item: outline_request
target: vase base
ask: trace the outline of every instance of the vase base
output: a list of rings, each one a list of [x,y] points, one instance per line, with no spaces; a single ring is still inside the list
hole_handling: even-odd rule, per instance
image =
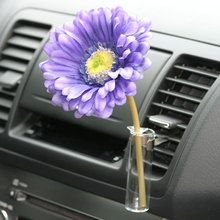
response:
[[[148,208],[137,209],[125,206],[125,209],[131,212],[138,213],[143,213],[148,211],[150,209]]]

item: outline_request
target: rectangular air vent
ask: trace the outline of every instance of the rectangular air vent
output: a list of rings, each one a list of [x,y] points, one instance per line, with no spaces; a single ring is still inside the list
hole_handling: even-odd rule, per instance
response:
[[[220,64],[212,61],[209,61],[188,56],[183,56],[177,61],[168,73],[159,88],[155,96],[147,114],[147,118],[145,125],[155,130],[157,134],[161,135],[168,141],[163,141],[155,146],[153,160],[153,176],[156,178],[161,178],[166,172],[177,148],[186,129],[198,106],[212,85],[220,74]]]
[[[14,97],[18,86],[25,71],[35,52],[40,46],[43,39],[47,34],[50,28],[50,26],[42,24],[25,21],[21,20],[21,21],[16,22],[12,29],[11,34],[3,48],[1,52],[0,67],[0,131],[3,131],[8,119],[9,113],[12,103]]]
[[[76,152],[90,156],[107,162],[114,163],[122,159],[126,145],[127,139],[113,137],[100,131],[91,130],[81,126],[54,119],[43,115],[33,114],[34,117],[36,117],[31,124],[25,131],[22,136],[33,139],[43,143],[48,143],[53,145],[72,150]]]

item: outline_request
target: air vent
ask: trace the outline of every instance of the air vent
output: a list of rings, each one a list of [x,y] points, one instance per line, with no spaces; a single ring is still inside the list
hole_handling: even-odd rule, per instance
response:
[[[84,127],[78,125],[72,124],[52,118],[46,116],[40,115],[33,113],[34,119],[31,126],[28,126],[23,135],[24,137],[36,140],[42,143],[48,143],[53,145],[72,150],[72,151],[87,155],[110,163],[114,163],[122,159],[126,145],[127,139],[116,138],[104,133],[88,129]]]
[[[14,97],[18,86],[27,67],[33,56],[35,51],[39,48],[43,38],[47,35],[50,26],[46,25],[22,20],[17,22],[13,27],[11,35],[7,41],[4,48],[1,52],[0,67],[0,131],[3,131],[8,119],[10,110],[12,103]]]
[[[159,141],[155,147],[153,161],[153,176],[156,178],[161,178],[166,172],[177,148],[186,129],[197,108],[208,91],[219,75],[220,73],[220,64],[212,61],[209,61],[188,56],[184,56],[179,59],[168,73],[163,82],[160,86],[154,98],[147,115],[147,119],[145,125],[155,130],[157,134],[161,135],[161,142]]]

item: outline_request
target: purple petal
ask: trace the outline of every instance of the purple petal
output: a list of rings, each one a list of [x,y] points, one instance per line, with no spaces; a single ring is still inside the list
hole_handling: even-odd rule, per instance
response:
[[[139,80],[143,78],[143,73],[142,75],[139,71],[133,70],[133,74],[131,78],[129,79],[132,81],[134,81]]]
[[[44,79],[51,80],[53,80],[58,78],[60,77],[56,74],[49,72],[45,72],[43,73]]]
[[[122,34],[121,34],[118,39],[117,43],[117,47],[124,47],[125,44],[127,39],[126,35]]]
[[[88,47],[92,46],[95,40],[97,43],[97,38],[93,30],[93,28],[92,28],[87,20],[86,18],[86,20],[80,19],[76,19],[74,22],[74,24],[76,28],[76,34],[79,36],[81,36],[81,38]]]
[[[123,60],[127,58],[129,54],[130,55],[131,54],[131,50],[129,49],[128,49],[123,52],[122,57],[119,58],[122,59],[123,59]]]
[[[106,106],[107,102],[106,104],[106,98],[101,98],[98,93],[95,98],[95,107],[97,111],[102,112]]]
[[[79,70],[77,69],[75,69],[71,67],[60,65],[56,63],[51,60],[48,60],[40,64],[40,67],[43,72],[53,72],[55,74],[59,74],[61,76],[73,76],[79,78],[80,78],[79,74]]]
[[[112,79],[116,79],[118,77],[119,73],[118,69],[117,71],[113,72],[109,72],[108,74]]]
[[[98,11],[100,12],[99,15],[99,26],[101,31],[102,31],[104,38],[106,41],[106,42],[110,42],[111,36],[109,36],[108,26],[106,22],[105,16],[105,12],[102,8]]]
[[[84,115],[82,114],[81,114],[77,111],[75,111],[74,114],[75,118],[80,118]]]
[[[49,86],[54,84],[54,80],[45,80],[44,85],[47,89]]]
[[[58,44],[49,42],[45,44],[44,49],[43,49],[45,53],[49,56],[55,51],[58,50],[60,50],[60,46]]]
[[[142,65],[143,71],[144,71],[150,67],[152,63],[150,59],[146,57],[145,57],[143,62]]]
[[[93,9],[92,14],[93,28],[96,33],[97,36],[99,40],[99,42],[103,43],[104,41],[105,43],[105,37],[103,32],[101,28],[100,30],[99,16],[99,12],[98,10],[94,10]],[[100,31],[97,31],[98,30]]]
[[[57,90],[62,90],[68,87],[75,87],[75,86],[77,83],[80,84],[83,82],[81,80],[77,80],[69,77],[61,77],[59,78],[56,80],[55,79],[54,85]]]
[[[67,96],[68,96],[72,87],[72,85],[69,86],[62,89],[62,95]]]
[[[84,43],[78,38],[76,39],[78,40],[76,40],[71,37],[65,34],[60,34],[58,38],[59,43],[62,49],[68,53],[70,55],[72,55],[74,52],[75,51],[74,48],[76,48],[81,47],[78,50],[81,48],[82,53],[85,47]]]
[[[104,86],[100,88],[99,87],[98,94],[101,98],[105,98],[108,93],[108,92],[105,88]]]
[[[99,88],[94,88],[92,89],[91,89],[87,92],[84,94],[83,95],[81,100],[83,101],[81,102],[85,102],[89,100],[92,96],[98,89]]]
[[[69,101],[73,99],[78,98],[80,96],[86,91],[90,89],[90,87],[86,85],[79,84],[79,85],[76,84],[75,86],[70,89],[69,94],[66,99]]]
[[[120,100],[125,98],[125,93],[121,86],[121,85],[118,84],[113,92],[116,99],[120,99]]]
[[[139,29],[139,24],[136,22],[129,22],[128,27],[127,25],[127,29],[125,33],[127,35],[133,35],[136,31],[137,33],[138,27]]]
[[[122,67],[120,70],[120,75],[125,79],[130,79],[132,76],[133,72],[133,68],[129,67],[127,67],[123,69]]]
[[[125,104],[126,102],[126,97],[125,97],[121,99],[116,99],[115,102],[115,104],[121,106]]]
[[[133,67],[139,67],[143,61],[144,59],[143,55],[139,52],[135,52],[130,55],[132,56],[129,56],[128,60],[128,64],[126,65],[131,65]]]
[[[137,51],[143,54],[147,54],[146,53],[150,48],[150,46],[148,42],[144,42],[140,43],[140,44],[137,49]]]
[[[113,110],[114,109],[108,106],[106,106],[106,108],[101,112],[99,112],[98,116],[102,118],[109,118],[112,114]]]
[[[65,101],[66,102],[63,102],[62,106],[64,111],[69,111],[70,110],[69,107],[69,102]]]
[[[90,100],[84,103],[85,102],[80,102],[78,109],[79,113],[81,114],[85,114],[89,112],[93,106],[94,104],[94,98],[91,98]]]
[[[72,109],[72,111],[76,109],[80,101],[80,99],[78,98],[76,99],[70,100],[69,103],[69,107],[71,111]]]
[[[56,106],[61,106],[64,101],[65,101],[65,97],[63,96],[62,95],[60,92],[57,92],[53,95],[52,100],[52,104]]]
[[[70,32],[74,32],[74,26],[72,21],[67,21],[69,22],[66,22],[63,26],[64,29],[69,31]]]
[[[136,40],[134,41],[128,45],[129,48],[132,52],[137,50],[138,46],[139,46],[139,42]]]
[[[53,84],[49,86],[48,85],[47,92],[53,94],[57,92],[58,91],[54,88],[54,84]]]
[[[111,80],[105,83],[105,89],[110,92],[112,92],[115,88],[115,80]]]
[[[136,40],[135,36],[129,36],[126,38],[126,42],[124,46],[124,47],[128,47],[128,45],[129,45]]]
[[[64,51],[59,49],[60,50],[54,50],[51,54],[51,58],[56,59],[54,58],[59,59],[66,59],[67,61],[71,61],[77,64],[78,64],[77,62],[81,61],[81,56],[79,55],[75,52],[74,51],[74,55],[70,56],[69,54]]]
[[[126,95],[129,96],[134,96],[136,93],[136,84],[133,82],[127,82],[126,85],[125,90],[126,88]]]
[[[115,106],[115,99],[113,93],[109,93],[107,97],[107,105],[112,108],[116,107]]]

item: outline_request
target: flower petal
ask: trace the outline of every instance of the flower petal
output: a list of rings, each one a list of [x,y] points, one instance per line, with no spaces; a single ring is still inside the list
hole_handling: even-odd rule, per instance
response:
[[[98,95],[100,94],[96,94],[95,101],[95,107],[98,112],[102,112],[105,108],[107,103],[106,102],[106,98],[102,98]]]
[[[126,35],[122,34],[121,34],[118,39],[117,42],[117,47],[124,47],[125,44],[127,39]]]
[[[66,101],[69,101],[73,99],[77,98],[82,95],[85,91],[89,90],[90,88],[89,86],[80,84],[79,85],[75,84],[77,85],[73,85],[75,86],[71,88],[68,95],[66,99],[68,100]]]
[[[147,42],[141,42],[138,47],[137,50],[139,52],[143,54],[145,54],[150,48],[150,44]]]
[[[65,103],[65,97],[63,96],[62,95],[60,92],[57,92],[53,95],[52,100],[52,104],[56,106],[61,106],[64,101]]]
[[[105,83],[105,89],[110,92],[112,92],[115,88],[115,80],[111,80]]]
[[[92,98],[86,102],[80,102],[79,107],[78,105],[78,110],[80,114],[85,114],[89,112],[93,106],[94,104],[94,97]]]
[[[108,74],[112,79],[116,79],[118,77],[119,73],[118,69],[117,71],[113,72],[109,72]]]
[[[102,118],[109,118],[112,114],[113,110],[114,109],[108,106],[106,106],[106,107],[103,111],[98,113],[98,116]]]
[[[125,79],[130,79],[132,76],[133,72],[133,68],[129,67],[125,67],[127,68],[121,68],[120,71],[120,75]]]
[[[82,95],[82,100],[81,98],[82,102],[85,102],[89,100],[90,98],[91,100],[92,95],[99,89],[97,88],[92,88],[94,89],[90,89],[89,91]]]
[[[80,118],[84,115],[82,114],[80,114],[79,111],[75,111],[74,114],[75,118]]]
[[[128,61],[128,65],[132,66],[133,67],[139,67],[143,61],[144,59],[143,55],[139,52],[135,52],[130,55],[132,56],[129,56]]]
[[[100,88],[99,87],[98,94],[101,98],[105,98],[108,93],[108,92],[105,88],[104,86]]]
[[[134,81],[139,80],[143,78],[143,73],[142,75],[139,71],[133,70],[133,74],[131,78],[129,79],[132,81]]]
[[[65,88],[66,87],[74,87],[77,83],[81,83],[82,82],[81,80],[77,80],[69,77],[59,77],[56,81],[55,79],[54,85],[57,90],[61,90]]]
[[[72,111],[76,109],[77,108],[80,101],[80,99],[78,98],[76,99],[70,100],[69,103],[69,107],[71,111],[72,109]]]

